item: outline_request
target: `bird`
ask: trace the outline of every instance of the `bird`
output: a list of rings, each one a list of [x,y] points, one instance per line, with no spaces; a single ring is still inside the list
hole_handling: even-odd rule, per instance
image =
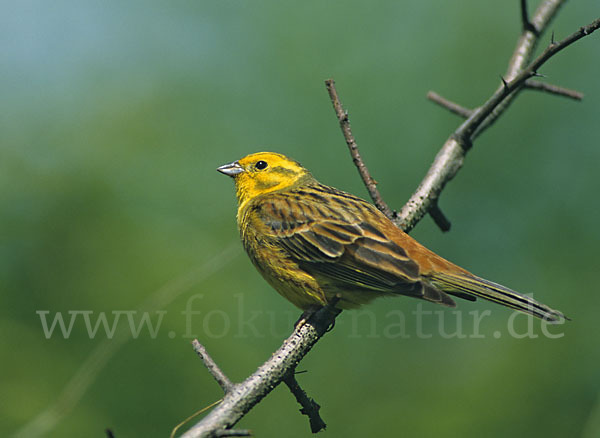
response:
[[[354,309],[379,297],[408,296],[451,307],[457,306],[453,297],[474,301],[480,298],[535,316],[549,322],[558,322],[566,318],[561,312],[509,288],[477,276],[443,258],[419,243],[399,228],[372,204],[356,196],[318,182],[306,168],[296,161],[281,154],[272,152],[258,152],[217,168],[219,172],[233,178],[238,202],[237,223],[242,243],[251,261],[263,277],[278,293],[304,312],[313,312],[326,305],[336,297],[338,309]]]

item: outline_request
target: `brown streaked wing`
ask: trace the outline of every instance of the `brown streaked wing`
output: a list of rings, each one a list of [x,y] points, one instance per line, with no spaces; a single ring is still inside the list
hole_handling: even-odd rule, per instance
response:
[[[417,264],[409,258],[403,249],[385,236],[378,228],[370,223],[369,218],[376,224],[379,217],[370,217],[373,213],[370,205],[355,197],[343,199],[344,209],[337,204],[335,198],[337,193],[329,194],[326,205],[316,196],[296,196],[293,192],[273,194],[263,200],[260,216],[275,241],[295,259],[304,270],[341,289],[358,289],[362,288],[387,293],[399,293],[421,297],[428,295],[420,283],[419,270]],[[303,194],[310,188],[302,188]],[[355,209],[348,213],[347,208]],[[357,201],[367,205],[360,205]]]

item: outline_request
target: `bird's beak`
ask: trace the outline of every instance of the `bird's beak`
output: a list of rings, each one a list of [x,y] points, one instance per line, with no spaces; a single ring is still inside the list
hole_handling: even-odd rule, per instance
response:
[[[243,172],[244,172],[244,168],[236,161],[231,163],[223,165],[217,168],[218,171],[228,176],[233,177],[234,177]]]

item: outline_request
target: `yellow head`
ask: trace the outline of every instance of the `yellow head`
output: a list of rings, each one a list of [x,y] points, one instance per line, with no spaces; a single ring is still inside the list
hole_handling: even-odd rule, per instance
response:
[[[269,152],[259,152],[247,156],[237,161],[218,167],[218,171],[235,179],[237,197],[240,207],[251,199],[259,195],[299,185],[312,180],[310,173],[297,162],[281,154]]]

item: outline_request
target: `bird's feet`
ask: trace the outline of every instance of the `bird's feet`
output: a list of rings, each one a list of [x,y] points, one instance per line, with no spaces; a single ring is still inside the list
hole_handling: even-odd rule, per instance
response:
[[[316,307],[316,306],[308,309],[304,311],[294,325],[294,329],[298,329],[302,327],[316,312],[322,308],[323,307]]]

